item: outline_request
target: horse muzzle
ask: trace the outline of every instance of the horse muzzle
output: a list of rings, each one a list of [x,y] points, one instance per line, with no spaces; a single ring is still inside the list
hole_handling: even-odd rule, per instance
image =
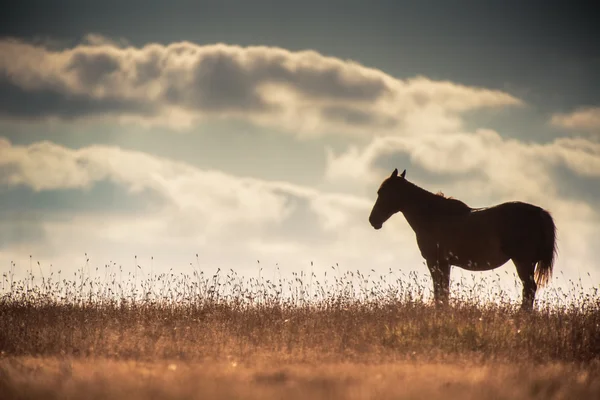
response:
[[[376,222],[371,219],[373,218],[369,218],[369,221],[372,226],[375,230],[377,230],[381,229],[383,224],[380,222]]]

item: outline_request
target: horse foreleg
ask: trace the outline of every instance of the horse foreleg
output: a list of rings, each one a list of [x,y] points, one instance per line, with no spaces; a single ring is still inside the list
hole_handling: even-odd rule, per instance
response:
[[[450,265],[446,262],[431,261],[427,260],[427,265],[430,271],[433,281],[434,297],[436,304],[440,305],[441,304],[445,305],[448,304],[449,295],[450,273]]]
[[[517,261],[513,260],[517,270],[517,272],[521,280],[523,285],[522,302],[521,309],[528,311],[533,309],[533,305],[537,289],[537,285],[534,278],[535,265],[536,263],[529,262],[525,262]]]

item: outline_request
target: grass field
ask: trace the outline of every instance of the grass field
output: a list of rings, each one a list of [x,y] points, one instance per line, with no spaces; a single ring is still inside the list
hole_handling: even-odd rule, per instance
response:
[[[531,313],[520,313],[517,304],[496,296],[495,301],[478,299],[470,289],[455,294],[450,306],[438,309],[430,304],[418,279],[388,281],[385,277],[364,279],[359,273],[332,277],[330,283],[322,283],[301,274],[288,281],[245,280],[232,273],[207,277],[199,272],[190,277],[164,274],[143,280],[117,279],[118,272],[108,273],[93,280],[81,273],[70,280],[49,277],[34,285],[34,278],[16,282],[7,274],[4,278],[5,293],[0,302],[0,390],[3,399],[124,398],[130,399],[167,398],[346,398],[447,399],[492,398],[499,399],[600,398],[600,297],[597,292],[585,293],[557,291]]]

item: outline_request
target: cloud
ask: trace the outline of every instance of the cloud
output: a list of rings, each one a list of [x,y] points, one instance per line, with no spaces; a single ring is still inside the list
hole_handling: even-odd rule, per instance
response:
[[[238,117],[303,133],[317,133],[326,131],[385,132],[413,126],[415,116],[434,115],[454,127],[458,121],[456,114],[480,108],[520,105],[522,101],[504,92],[464,86],[444,81],[433,81],[423,77],[406,80],[395,79],[379,70],[365,67],[354,62],[325,56],[313,51],[294,52],[272,47],[243,47],[220,44],[201,46],[187,42],[173,43],[168,45],[150,44],[140,48],[116,44],[92,34],[81,44],[72,48],[57,50],[16,40],[0,40],[0,113],[6,118],[32,119],[53,117],[62,118],[94,118],[110,116],[122,119],[179,126],[187,126],[205,118],[217,117]]]
[[[114,47],[125,47],[130,45],[129,41],[121,37],[115,40],[102,35],[97,33],[88,33],[82,38],[82,43],[92,46],[99,46],[108,45]]]
[[[587,131],[600,134],[600,107],[589,107],[578,109],[570,113],[562,113],[554,114],[551,119],[551,123],[555,126],[571,130],[580,131]]]
[[[338,226],[344,223],[344,216],[334,214],[341,209],[357,209],[363,211],[370,205],[363,199],[341,195],[322,193],[317,190],[288,183],[233,176],[217,171],[199,169],[184,163],[153,156],[142,152],[128,151],[112,146],[92,146],[74,150],[47,141],[39,142],[26,146],[15,146],[5,139],[0,138],[0,187],[13,188],[26,187],[38,192],[71,189],[92,190],[105,181],[124,187],[132,194],[141,193],[152,203],[163,205],[162,211],[175,227],[201,233],[221,231],[235,227],[246,227],[257,230],[266,225],[277,225],[289,217],[296,199],[304,201],[325,227]]]
[[[410,265],[420,268],[417,250],[399,253],[396,244],[411,242],[410,232],[392,228],[385,236],[375,234],[367,221],[372,199],[323,191],[289,183],[234,176],[217,171],[200,169],[184,163],[112,146],[90,146],[75,150],[46,141],[23,146],[1,139],[0,144],[0,187],[6,200],[13,191],[31,191],[40,198],[30,199],[37,207],[8,205],[2,215],[5,223],[0,231],[0,262],[19,261],[20,267],[27,263],[29,253],[41,259],[44,265],[52,263],[65,271],[74,269],[85,252],[93,254],[96,260],[125,262],[135,255],[153,256],[164,261],[163,267],[187,267],[193,253],[198,253],[207,265],[224,268],[233,267],[242,274],[250,260],[257,259],[297,271],[300,264],[311,261],[327,267],[336,263],[353,268],[393,266],[395,257],[417,260]],[[64,204],[40,204],[60,201],[59,193],[77,196],[79,202]],[[105,204],[107,190],[117,194],[112,204]]]
[[[28,146],[12,146],[7,140],[0,140],[0,184],[11,186],[27,186],[37,191],[62,189],[89,188],[101,181],[108,181],[125,186],[132,192],[149,190],[161,196],[171,207],[202,216],[205,223],[211,222],[225,224],[229,221],[277,221],[285,214],[285,205],[282,198],[275,193],[264,183],[249,179],[237,179],[217,171],[207,171],[199,170],[186,164],[154,157],[141,152],[125,151],[117,147],[103,146],[93,146],[75,150],[63,147],[50,142],[38,142]]]
[[[369,193],[368,198],[325,191],[289,183],[234,176],[217,171],[200,169],[184,163],[112,146],[90,146],[75,150],[49,142],[39,142],[26,146],[14,145],[6,140],[0,140],[0,187],[5,193],[27,187],[39,195],[68,190],[100,195],[107,185],[119,186],[119,200],[127,203],[102,208],[102,213],[94,212],[93,207],[102,207],[101,199],[87,206],[56,210],[48,207],[35,209],[35,213],[15,214],[12,206],[0,232],[0,262],[18,261],[22,273],[31,253],[45,265],[52,263],[65,271],[74,269],[85,251],[94,255],[94,265],[111,261],[132,264],[133,254],[163,260],[154,272],[171,268],[190,273],[189,264],[195,253],[199,253],[203,269],[233,268],[241,274],[255,273],[254,259],[272,267],[278,262],[283,271],[297,271],[315,260],[315,271],[321,272],[338,262],[344,270],[368,270],[373,267],[379,274],[391,269],[402,272],[417,271],[426,274],[413,233],[400,215],[391,219],[383,232],[375,232],[366,221],[376,194]],[[596,150],[588,141],[572,139],[544,146],[523,144],[502,139],[493,131],[481,131],[473,134],[465,134],[437,143],[427,138],[418,144],[413,137],[408,142],[379,138],[366,148],[354,150],[354,158],[345,153],[349,167],[355,162],[371,162],[364,170],[379,170],[376,159],[363,156],[396,146],[404,152],[451,149],[465,145],[482,148],[486,156],[472,165],[458,157],[455,169],[446,175],[451,181],[441,189],[474,205],[487,205],[486,198],[526,197],[551,210],[558,223],[560,256],[557,270],[570,277],[580,269],[594,269],[595,239],[600,234],[598,210],[591,204],[578,198],[562,197],[553,185],[551,166],[560,166],[581,176],[591,168],[582,154]],[[432,167],[427,157],[419,156],[413,161],[425,170]],[[414,177],[416,167],[408,167],[408,177]],[[599,179],[596,175],[587,174],[585,179]],[[373,183],[383,178],[372,174]],[[127,193],[137,201],[127,202]],[[536,184],[536,192],[527,186]],[[153,206],[143,207],[146,200]],[[355,185],[364,181],[353,179]]]
[[[559,138],[551,145],[549,153],[558,161],[562,163],[571,170],[579,175],[596,178],[600,178],[600,143],[587,140],[583,138]]]
[[[34,92],[26,91],[11,82],[3,81],[0,77],[0,116],[23,120],[39,120],[59,118],[66,120],[73,120],[93,115],[97,117],[111,115],[116,113],[133,114],[150,118],[157,112],[155,105],[136,101],[129,99],[114,97],[95,98],[81,94],[66,95],[50,89],[41,89]]]
[[[479,190],[475,189],[472,194],[493,190],[494,195],[504,198],[517,195],[538,197],[551,195],[557,183],[553,182],[552,167],[563,166],[578,175],[600,179],[600,144],[583,138],[559,138],[547,144],[527,144],[514,139],[505,139],[493,130],[480,129],[473,133],[458,133],[439,135],[427,135],[406,137],[386,136],[373,139],[369,145],[362,149],[351,147],[345,153],[335,154],[328,149],[326,177],[330,180],[350,179],[366,182],[378,180],[393,167],[404,168],[417,168],[453,181],[460,180],[484,183]],[[411,165],[394,165],[394,159],[407,159]]]
[[[330,150],[327,151],[327,162],[326,178],[332,180],[350,178],[365,182],[377,179],[391,166],[384,160],[395,159],[402,155],[406,155],[409,162],[413,165],[424,169],[435,174],[450,175],[459,175],[478,172],[482,163],[490,161],[487,153],[489,149],[503,144],[503,140],[496,132],[488,130],[480,130],[476,135],[466,134],[425,135],[404,137],[390,136],[379,137],[372,140],[370,144],[360,151],[358,147],[350,147],[347,152],[337,155]],[[394,165],[394,167],[405,168],[406,166]]]

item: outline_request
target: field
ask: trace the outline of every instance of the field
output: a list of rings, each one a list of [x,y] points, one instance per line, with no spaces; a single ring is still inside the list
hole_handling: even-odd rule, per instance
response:
[[[200,271],[192,276],[165,274],[139,279],[130,275],[123,279],[113,269],[91,279],[88,271],[67,279],[52,275],[44,279],[15,281],[10,274],[4,274],[4,294],[0,303],[0,391],[3,399],[125,398],[129,399],[246,398],[459,399],[480,398],[511,399],[567,399],[600,398],[600,296],[595,292],[585,294],[575,285],[566,292],[556,289],[530,313],[519,312],[516,302],[504,299],[501,291],[494,292],[491,300],[479,298],[480,287],[495,287],[491,281],[455,292],[450,307],[433,307],[426,294],[426,281],[415,277],[365,277],[358,273],[335,274],[335,268],[328,281],[318,282],[314,276],[296,275],[291,280],[242,279],[233,272],[206,277]]]

